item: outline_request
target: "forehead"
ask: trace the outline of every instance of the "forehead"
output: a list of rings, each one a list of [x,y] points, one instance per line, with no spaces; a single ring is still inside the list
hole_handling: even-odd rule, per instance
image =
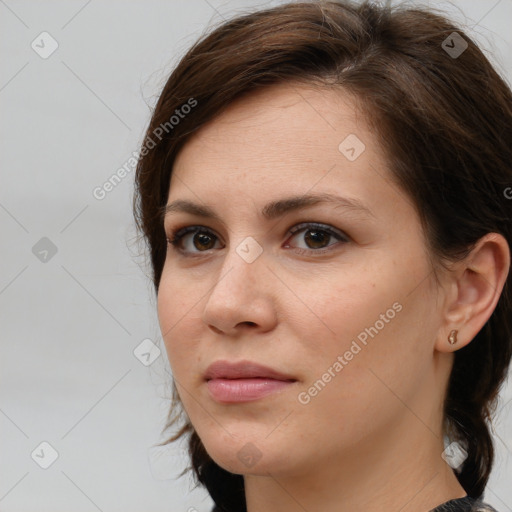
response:
[[[339,89],[315,87],[302,84],[282,84],[241,96],[219,115],[199,129],[185,144],[175,159],[171,179],[168,202],[180,199],[241,211],[249,205],[261,208],[270,201],[310,193],[332,193],[358,199],[378,211],[380,207],[397,208],[397,198],[406,199],[392,182],[387,163],[375,134],[370,128],[354,97]]]
[[[369,150],[374,153],[381,153],[374,136],[369,129],[366,120],[358,108],[356,99],[344,90],[294,83],[285,83],[246,93],[227,106],[220,114],[203,126],[189,138],[174,161],[173,171],[187,170],[189,173],[201,166],[220,167],[226,172],[251,168],[258,161],[263,168],[267,163],[284,171],[285,164],[299,167],[318,163],[321,154],[322,164],[339,162],[341,156],[347,164],[346,154],[340,151],[340,144],[347,140],[358,143],[356,151]]]

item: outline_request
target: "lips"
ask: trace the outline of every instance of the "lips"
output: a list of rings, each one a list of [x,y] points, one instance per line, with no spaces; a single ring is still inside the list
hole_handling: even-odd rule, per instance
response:
[[[258,378],[292,382],[297,380],[289,375],[251,361],[243,361],[232,363],[225,360],[218,360],[209,366],[206,371],[204,376],[207,381],[214,379],[253,379]]]
[[[234,363],[223,360],[219,360],[209,366],[204,376],[210,396],[216,401],[222,404],[232,404],[255,401],[282,391],[293,386],[298,381],[289,375],[251,361],[242,361]]]

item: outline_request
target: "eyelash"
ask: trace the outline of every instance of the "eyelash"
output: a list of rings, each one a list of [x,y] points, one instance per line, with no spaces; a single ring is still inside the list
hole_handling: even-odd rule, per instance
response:
[[[209,229],[203,226],[186,226],[172,231],[167,239],[168,244],[183,255],[187,257],[194,257],[201,256],[203,253],[207,253],[213,249],[191,253],[180,248],[179,245],[184,236],[191,233],[198,234],[203,234],[213,235],[217,241],[218,237]],[[292,236],[302,231],[307,231],[313,229],[327,233],[342,243],[347,243],[349,240],[345,234],[334,230],[328,226],[318,223],[302,223],[289,230],[288,234]],[[301,251],[306,251],[311,254],[333,250],[329,244],[329,246],[316,249],[304,249],[300,248]],[[335,246],[338,244],[333,244],[331,245]]]

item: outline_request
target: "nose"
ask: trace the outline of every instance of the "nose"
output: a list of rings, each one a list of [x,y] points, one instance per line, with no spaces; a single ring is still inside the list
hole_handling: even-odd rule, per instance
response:
[[[268,267],[264,251],[253,261],[244,258],[243,249],[239,246],[234,245],[229,250],[218,273],[213,276],[209,295],[205,304],[202,317],[204,323],[217,334],[233,336],[249,330],[265,332],[272,329],[276,322],[275,298],[273,295],[276,279]]]

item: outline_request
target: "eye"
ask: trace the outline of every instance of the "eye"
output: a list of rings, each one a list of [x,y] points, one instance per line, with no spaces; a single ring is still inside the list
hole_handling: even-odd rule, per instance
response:
[[[345,243],[349,241],[348,237],[343,233],[328,226],[316,223],[304,223],[294,227],[290,231],[292,238],[302,232],[304,233],[303,239],[307,245],[306,247],[298,247],[296,252],[304,251],[312,254],[322,252],[330,251],[332,246],[338,244],[332,244],[326,245],[326,242],[333,238],[334,238],[343,243]]]
[[[187,226],[171,233],[167,240],[176,250],[184,255],[196,256],[215,248],[215,243],[220,240],[212,231],[203,226]],[[307,245],[306,247],[292,247],[298,252],[312,254],[334,250],[330,248],[338,244],[325,244],[333,238],[345,244],[350,239],[342,232],[325,225],[316,223],[302,223],[289,230],[288,234],[292,235],[292,238],[297,236],[301,231],[307,235],[303,238]],[[285,247],[289,247],[288,243]]]
[[[196,247],[200,252],[204,252],[213,248],[213,246],[218,237],[205,227],[201,226],[188,226],[172,233],[170,238],[168,238],[168,243],[177,249],[180,253],[195,253],[191,249],[190,242],[191,240],[192,247]],[[190,247],[183,249],[182,245],[188,241]],[[188,235],[193,235],[195,235],[189,238]]]

